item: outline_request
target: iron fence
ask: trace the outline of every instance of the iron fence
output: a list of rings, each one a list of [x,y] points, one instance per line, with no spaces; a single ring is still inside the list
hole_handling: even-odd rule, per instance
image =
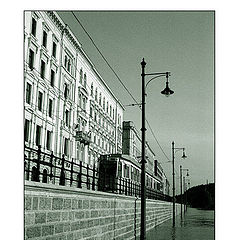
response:
[[[24,153],[24,174],[26,180],[46,183],[79,188],[83,188],[95,191],[99,191],[108,192],[130,196],[141,197],[141,186],[140,182],[133,181],[132,179],[112,176],[110,177],[99,172],[98,166],[94,164],[93,166],[63,155],[59,157],[53,154],[53,152],[49,153],[41,151],[41,145],[36,149],[25,146]],[[158,190],[148,187],[146,187],[146,198],[167,201],[172,201],[171,197],[162,193]]]

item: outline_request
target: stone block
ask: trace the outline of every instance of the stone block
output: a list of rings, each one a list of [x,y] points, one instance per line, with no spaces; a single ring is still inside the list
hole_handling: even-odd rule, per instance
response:
[[[71,230],[71,223],[69,222],[65,222],[67,223],[64,223],[63,227],[63,231],[66,232],[72,231]]]
[[[69,212],[62,212],[61,215],[61,219],[62,221],[66,221],[69,220]]]
[[[31,210],[32,208],[32,197],[30,196],[25,196],[24,201],[24,209],[27,210]]]
[[[39,210],[50,210],[51,208],[51,198],[44,197],[40,197],[39,200]]]
[[[72,205],[72,200],[70,199],[64,199],[63,209],[71,209]]]
[[[31,227],[27,227],[26,230],[26,235],[27,239],[30,238],[40,237],[41,235],[41,227],[39,226],[29,226]]]
[[[35,222],[35,214],[33,213],[25,213],[24,216],[24,222],[25,226],[34,224]]]
[[[82,209],[83,205],[83,201],[82,200],[78,200],[78,209]]]
[[[57,212],[53,211],[54,212],[48,212],[47,215],[47,222],[56,222],[60,221],[61,212]]]
[[[95,218],[98,217],[98,211],[97,210],[93,210],[92,212],[91,210],[91,218]]]
[[[73,233],[69,233],[68,235],[67,233],[67,240],[73,240],[74,238],[74,237]]]
[[[83,200],[83,209],[89,209],[89,200]]]
[[[36,224],[41,223],[46,223],[46,212],[42,213],[43,212],[39,213],[35,213],[35,222]]]
[[[78,207],[78,200],[76,199],[72,199],[72,209],[77,209]]]
[[[54,231],[54,225],[44,225],[46,226],[42,226],[42,236],[53,235]]]
[[[38,210],[38,205],[39,201],[38,197],[33,197],[32,204],[32,210]]]
[[[84,211],[77,211],[79,212],[75,212],[75,219],[83,219],[85,214]]]
[[[63,231],[63,229],[64,223],[58,223],[60,224],[55,224],[55,233],[62,233]]]
[[[63,207],[63,199],[61,198],[53,198],[52,205],[52,210],[61,210]]]

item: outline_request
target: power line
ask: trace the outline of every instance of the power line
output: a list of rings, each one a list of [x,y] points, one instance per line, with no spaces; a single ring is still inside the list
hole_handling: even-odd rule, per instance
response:
[[[122,81],[118,75],[112,67],[106,58],[95,43],[94,41],[88,32],[77,17],[76,16],[72,10],[71,12],[78,23],[79,23],[83,30],[87,35],[97,50],[98,52],[109,67],[117,78],[121,84],[131,97],[134,101],[136,104],[140,104],[138,102],[131,93]],[[151,132],[160,149],[164,155],[168,160],[170,160],[164,151],[157,139],[151,127],[149,122],[148,122],[146,118],[147,125],[148,125]],[[141,106],[138,107],[141,109]]]

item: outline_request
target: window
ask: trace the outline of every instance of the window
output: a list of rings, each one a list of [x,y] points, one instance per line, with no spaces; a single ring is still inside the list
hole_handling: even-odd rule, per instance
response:
[[[64,141],[64,155],[68,156],[69,152],[69,139],[65,138]]]
[[[85,112],[86,108],[86,98],[84,96],[82,100],[83,100],[83,103],[82,108]]]
[[[112,106],[110,104],[110,117],[112,114]]]
[[[32,18],[32,26],[31,31],[32,35],[36,37],[36,27],[37,23],[35,19],[36,18]]]
[[[51,77],[51,82],[50,83],[52,87],[54,87],[55,79],[55,74],[54,70],[51,69],[51,75],[50,79]]]
[[[37,146],[41,145],[41,126],[37,125],[36,128],[36,137],[35,142]]]
[[[94,121],[97,122],[97,112],[95,111],[94,117]]]
[[[103,99],[103,108],[105,111],[105,96]]]
[[[81,68],[80,70],[80,82],[82,85],[83,76],[83,72]]]
[[[102,97],[100,92],[99,101],[99,105],[102,106]]]
[[[38,110],[41,111],[42,111],[42,105],[43,97],[43,93],[39,91],[38,94]]]
[[[84,83],[83,84],[86,89],[87,80],[87,77],[85,73],[84,75]]]
[[[68,59],[67,70],[69,72],[71,72],[71,67],[72,63],[71,65],[71,61],[72,60]]]
[[[24,139],[27,143],[29,141],[29,137],[30,127],[30,121],[26,119],[25,118],[24,132]]]
[[[82,108],[82,94],[79,94],[79,107]]]
[[[93,82],[91,85],[91,96],[93,96]]]
[[[47,135],[46,146],[47,150],[51,150],[52,135],[52,132],[47,130]]]
[[[90,109],[90,117],[93,117],[93,110],[91,106]]]
[[[69,94],[69,86],[66,82],[64,85],[64,97],[67,98],[68,98]]]
[[[53,106],[53,100],[51,99],[49,99],[48,113],[48,116],[52,118]]]
[[[45,77],[45,67],[46,63],[42,60],[41,61],[41,66],[40,75],[43,80]]]
[[[31,84],[27,83],[26,88],[26,103],[30,104],[31,100],[31,96],[32,86]]]
[[[113,110],[113,116],[112,116],[114,120],[114,108]]]
[[[47,32],[43,30],[43,35],[42,44],[46,49],[47,45]]]
[[[34,52],[31,48],[29,51],[29,67],[32,71],[34,67]]]
[[[70,114],[69,110],[66,109],[65,114],[65,122],[67,127],[69,127],[70,121]]]
[[[67,66],[67,56],[65,54],[64,65],[65,69]]]
[[[108,109],[109,105],[107,101],[107,105],[106,110],[108,114]]]
[[[95,92],[95,100],[97,101],[98,92],[96,87]]]
[[[53,41],[52,48],[52,56],[56,58],[56,54],[57,44],[54,42]]]

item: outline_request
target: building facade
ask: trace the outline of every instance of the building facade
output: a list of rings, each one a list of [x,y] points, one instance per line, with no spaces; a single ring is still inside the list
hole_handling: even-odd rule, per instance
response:
[[[56,12],[50,11],[25,11],[24,42],[24,81],[25,89],[24,112],[25,116],[24,131],[24,139],[26,146],[35,148],[41,144],[42,151],[53,153],[60,156],[63,154],[68,158],[72,158],[76,161],[82,161],[90,165],[94,165],[101,154],[113,154],[122,152],[122,124],[124,108],[120,102],[115,96],[95,68],[93,64],[82,48],[81,44],[69,28],[62,20]]]

